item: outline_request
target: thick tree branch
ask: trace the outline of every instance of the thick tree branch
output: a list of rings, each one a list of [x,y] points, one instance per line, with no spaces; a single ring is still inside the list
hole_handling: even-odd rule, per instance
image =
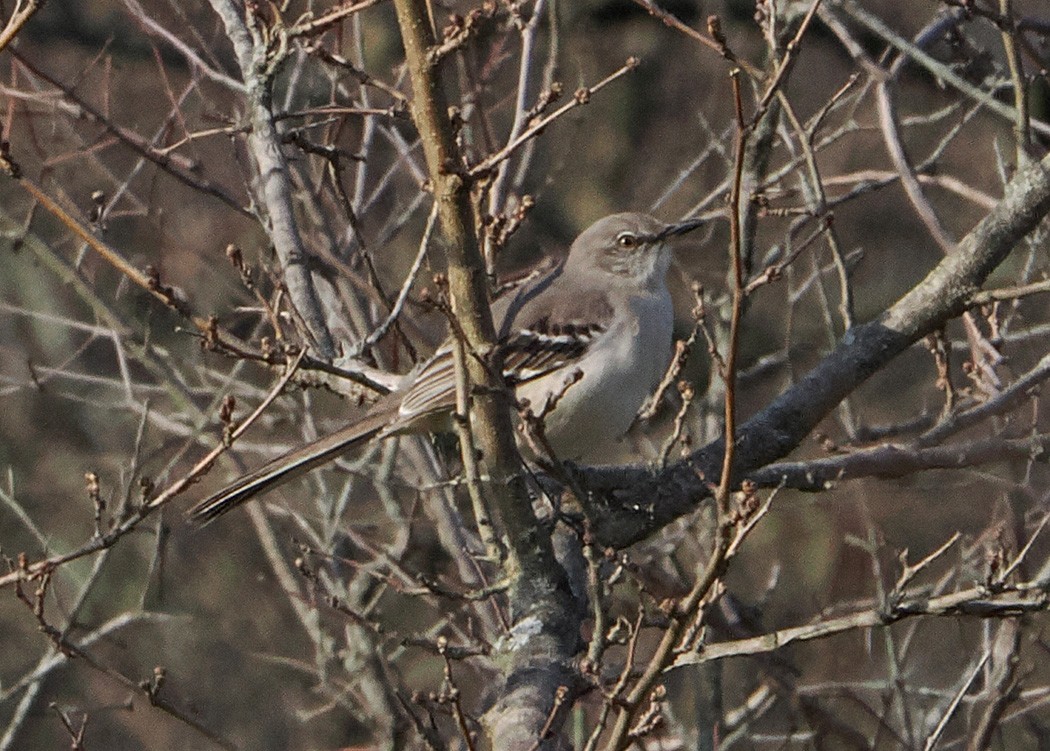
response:
[[[572,683],[569,663],[576,650],[579,632],[563,570],[555,559],[548,531],[535,518],[516,449],[508,392],[499,374],[503,371],[494,348],[495,332],[489,307],[486,270],[477,239],[468,177],[457,144],[439,72],[427,54],[436,44],[425,0],[394,0],[413,89],[411,109],[424,150],[448,256],[448,276],[452,307],[468,351],[479,355],[462,358],[474,389],[470,412],[472,435],[484,457],[484,464],[491,480],[484,488],[504,525],[509,545],[510,598],[515,638],[508,641],[510,656],[506,691],[486,717],[487,731],[495,746],[506,749],[541,748],[541,731],[548,725],[558,688]],[[467,432],[461,434],[464,452],[473,452]]]
[[[946,257],[924,279],[889,308],[879,319],[852,328],[833,351],[794,385],[739,428],[734,474],[735,481],[791,452],[841,400],[907,348],[964,311],[990,273],[1007,257],[1013,247],[1050,213],[1050,156],[1017,174],[1007,185],[1003,199],[959,244],[957,251]],[[625,546],[644,538],[671,521],[692,511],[711,494],[712,484],[719,482],[722,440],[707,445],[679,463],[657,474],[640,467],[580,469],[579,482],[591,492],[586,502],[597,538],[605,545]]]

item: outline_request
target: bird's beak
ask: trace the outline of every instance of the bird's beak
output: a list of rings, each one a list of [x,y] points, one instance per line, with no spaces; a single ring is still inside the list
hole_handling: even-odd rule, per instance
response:
[[[693,218],[677,223],[668,225],[657,235],[657,240],[663,240],[684,234],[700,227],[705,224],[704,220],[699,218]]]

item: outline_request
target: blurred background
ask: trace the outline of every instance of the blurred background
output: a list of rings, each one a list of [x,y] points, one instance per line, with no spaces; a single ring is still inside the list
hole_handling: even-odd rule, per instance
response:
[[[10,588],[0,591],[0,749],[56,748],[71,743],[62,719],[87,723],[83,747],[308,749],[424,747],[405,710],[449,728],[445,663],[432,646],[439,635],[491,645],[500,634],[501,604],[466,602],[454,594],[481,586],[470,566],[469,508],[442,478],[455,470],[440,442],[407,440],[352,456],[202,530],[183,522],[185,508],[244,469],[348,420],[369,394],[306,370],[203,480],[105,550],[61,566],[49,583],[43,617],[86,655],[66,660]],[[166,0],[48,0],[0,56],[1,135],[24,174],[136,268],[148,271],[193,311],[261,352],[303,341],[279,288],[273,248],[256,214],[243,90],[231,45],[209,3]],[[263,400],[280,373],[267,364],[207,349],[186,317],[156,302],[6,178],[0,181],[0,550],[10,565],[78,549],[114,518],[131,518],[146,491],[170,484],[222,438],[219,403],[234,393],[238,420]],[[710,228],[679,243],[673,278],[681,338],[694,331],[697,283],[715,340],[724,342],[729,234],[726,207],[735,135],[730,66],[722,56],[629,1],[503,3],[446,62],[466,155],[476,163],[508,141],[525,52],[529,53],[526,108],[561,89],[549,112],[638,57],[638,65],[556,120],[506,164],[497,201],[479,194],[481,213],[522,220],[505,244],[490,242],[492,269],[501,278],[566,250],[575,234],[606,213],[638,209],[668,220],[703,214]],[[816,363],[842,336],[849,321],[869,321],[922,279],[944,254],[901,187],[879,120],[874,83],[826,19],[816,18],[803,40],[769,136],[762,179],[752,189],[748,258],[752,275],[783,262],[776,279],[749,296],[742,341],[741,411],[750,416]],[[959,694],[938,748],[964,747],[1003,695],[990,747],[1042,749],[1050,743],[1046,617],[1010,621],[926,617],[883,629],[856,629],[774,652],[671,673],[664,728],[644,741],[651,748],[920,748]],[[300,36],[274,78],[274,102],[296,193],[296,214],[342,355],[349,356],[381,319],[415,259],[430,208],[422,156],[404,101],[409,92],[393,7],[377,2],[320,33]],[[1046,468],[1036,462],[1005,461],[882,480],[850,481],[819,493],[781,492],[726,574],[734,605],[713,620],[710,641],[793,626],[882,603],[901,573],[899,555],[914,563],[961,535],[915,582],[932,595],[983,582],[995,558],[1011,560],[1046,518]],[[958,240],[993,207],[1016,163],[1013,123],[922,65],[895,68],[891,84],[902,141],[946,236]],[[982,13],[921,35],[960,2],[824,2],[868,59],[890,70],[895,54],[873,19],[995,102],[1014,103],[1000,30]],[[909,440],[940,417],[947,399],[931,349],[915,346],[864,385],[795,453],[798,459],[833,455],[882,440]],[[1044,297],[1032,296],[975,314],[977,330],[957,319],[943,333],[953,408],[986,401],[1045,356],[1050,314]],[[684,587],[706,554],[709,515],[702,511],[623,553],[629,573],[611,589],[610,614],[628,620]],[[623,458],[656,461],[718,437],[723,390],[701,338],[681,374],[696,392],[678,441],[671,442],[678,392],[625,444]],[[810,3],[677,2],[661,8],[700,32],[715,14],[735,55],[764,66],[770,13],[795,26]],[[444,263],[437,243],[419,272],[398,328],[361,356],[370,366],[403,373],[444,335],[443,317],[421,301]],[[1049,10],[1042,0],[1015,1],[1013,13],[1032,22],[1023,35],[1032,120],[1050,120],[1047,83]],[[992,279],[996,287],[1046,279],[1046,229],[1019,246]],[[1047,418],[1035,394],[963,437],[1041,435]],[[482,712],[493,685],[492,670],[467,658],[451,669],[472,713]],[[586,739],[601,697],[590,696],[575,709],[570,736]],[[279,9],[287,24],[330,10],[330,3],[293,1]],[[979,659],[994,647],[1015,657],[1007,682]],[[436,26],[476,9],[474,3],[433,3]],[[1038,570],[1050,549],[1038,536],[1025,559]],[[814,156],[825,199],[815,198],[807,152]],[[153,681],[161,706],[152,708],[138,685]],[[102,510],[93,500],[84,473],[97,473]],[[1045,154],[1047,135],[1035,130],[1031,155]],[[819,227],[833,218],[835,249]],[[420,586],[423,575],[449,591]]]

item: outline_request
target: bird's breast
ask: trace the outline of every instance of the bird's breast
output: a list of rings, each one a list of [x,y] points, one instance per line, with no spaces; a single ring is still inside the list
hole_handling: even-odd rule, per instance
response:
[[[546,436],[560,458],[601,462],[604,449],[628,430],[641,406],[662,378],[670,358],[673,332],[673,311],[670,302],[647,297],[626,300],[631,315],[624,316],[604,332],[577,365],[583,377],[562,392],[555,409],[545,420]],[[532,405],[542,404],[553,384],[549,381],[519,388],[517,395],[527,397]]]

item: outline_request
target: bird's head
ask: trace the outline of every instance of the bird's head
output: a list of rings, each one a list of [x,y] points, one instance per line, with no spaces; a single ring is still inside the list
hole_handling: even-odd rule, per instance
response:
[[[670,261],[669,239],[697,228],[702,224],[701,220],[693,219],[671,224],[664,223],[647,214],[628,212],[607,216],[594,223],[578,236],[571,248],[567,262],[581,271],[611,274],[637,280],[643,284],[660,283],[666,274]]]

